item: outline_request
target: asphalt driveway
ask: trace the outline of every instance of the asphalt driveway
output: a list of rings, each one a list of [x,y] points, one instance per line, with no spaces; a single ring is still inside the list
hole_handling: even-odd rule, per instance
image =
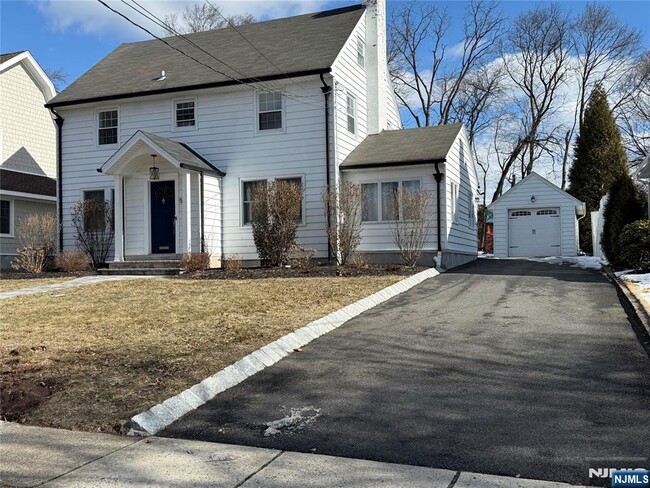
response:
[[[426,282],[351,321],[235,387],[170,426],[161,435],[452,469],[585,484],[588,465],[608,467],[618,458],[641,458],[650,456],[650,359],[634,329],[612,286],[599,272],[521,260],[480,260]],[[303,422],[276,435],[264,436],[265,423],[287,416],[292,408],[303,409]]]

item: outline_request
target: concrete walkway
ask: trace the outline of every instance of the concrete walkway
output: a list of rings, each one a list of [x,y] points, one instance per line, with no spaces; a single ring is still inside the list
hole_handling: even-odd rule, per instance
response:
[[[136,275],[132,276],[124,275],[126,276],[86,276],[55,284],[24,288],[0,293],[0,300],[12,298],[20,296],[29,295],[64,289],[81,286],[105,282],[112,281],[121,281],[125,280],[159,278],[159,276],[140,276]]]
[[[401,488],[407,486],[413,488],[561,488],[571,486],[560,483],[512,478],[361,460],[224,444],[153,437],[145,438],[133,438],[26,426],[0,421],[0,485],[14,487],[86,487],[101,488],[159,486],[175,487],[248,488]]]

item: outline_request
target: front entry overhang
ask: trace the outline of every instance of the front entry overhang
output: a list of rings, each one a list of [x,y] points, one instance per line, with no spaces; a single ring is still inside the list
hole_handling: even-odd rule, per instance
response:
[[[154,134],[139,130],[116,151],[97,171],[109,175],[117,176],[127,174],[130,163],[135,160],[154,154],[161,157],[176,168],[211,174],[221,177],[226,175],[210,162],[184,143],[176,141]]]

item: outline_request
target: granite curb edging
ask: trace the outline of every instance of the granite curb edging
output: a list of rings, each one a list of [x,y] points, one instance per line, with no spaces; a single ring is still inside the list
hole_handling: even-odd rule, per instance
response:
[[[157,433],[186,414],[206,403],[220,393],[240,383],[249,377],[276,363],[297,349],[311,342],[317,338],[337,328],[366,311],[408,290],[428,279],[441,274],[434,268],[430,268],[399,281],[385,288],[316,320],[260,348],[209,377],[176,395],[131,418],[128,435],[135,436],[149,436]]]

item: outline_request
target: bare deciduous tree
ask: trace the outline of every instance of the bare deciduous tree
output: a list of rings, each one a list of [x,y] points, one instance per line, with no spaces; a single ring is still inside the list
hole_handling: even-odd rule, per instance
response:
[[[344,266],[348,264],[361,242],[361,227],[364,199],[362,185],[346,182],[341,185],[338,193],[334,186],[324,188],[322,195],[326,213],[329,217],[328,222],[328,236],[333,253],[336,257],[339,265]]]
[[[625,86],[624,91],[632,94],[614,109],[623,137],[623,141],[630,156],[632,168],[641,162],[650,152],[650,50],[636,60],[624,81]]]
[[[55,87],[57,91],[61,91],[61,90],[65,85],[68,78],[68,74],[64,72],[62,68],[57,69],[44,69],[45,73]]]
[[[163,21],[164,27],[167,33],[171,35],[192,33],[227,27],[230,25],[238,25],[254,23],[256,20],[252,14],[246,14],[227,16],[222,12],[222,8],[208,3],[197,3],[191,6],[186,6],[180,20],[177,14],[172,14],[166,15]]]
[[[498,38],[503,32],[504,19],[496,3],[482,0],[472,0],[468,5],[464,23],[464,36],[460,44],[450,46],[447,37],[450,20],[446,10],[434,3],[411,1],[397,9],[388,25],[389,53],[389,67],[399,101],[409,112],[419,127],[457,122],[471,110],[466,106],[469,99],[465,97],[465,103],[461,104],[462,110],[458,110],[457,99],[472,90],[464,85],[471,74],[495,53]],[[443,63],[451,50],[461,59],[458,63]],[[492,94],[493,90],[481,85],[480,91],[483,96]],[[473,109],[480,111],[486,100],[475,103]],[[423,59],[422,51],[431,53],[431,59]],[[478,79],[474,76],[471,80],[476,90]],[[454,69],[446,68],[454,65]]]
[[[114,239],[114,222],[113,207],[110,202],[101,202],[89,200],[77,201],[72,207],[71,212],[72,224],[75,231],[75,237],[78,247],[90,257],[91,263],[94,269],[105,267]]]
[[[393,208],[396,214],[391,226],[393,240],[401,255],[404,264],[408,266],[414,266],[421,256],[429,235],[433,222],[432,204],[433,200],[432,192],[425,190],[402,189],[393,193]]]
[[[526,175],[532,171],[536,155],[536,148],[542,143],[539,132],[542,124],[556,107],[555,103],[560,87],[564,84],[569,68],[569,42],[570,22],[566,13],[555,3],[545,7],[539,7],[519,15],[515,20],[506,42],[503,65],[511,81],[521,94],[519,102],[524,113],[519,135],[503,167],[493,198],[494,202],[502,193],[505,181],[515,163],[523,153],[527,155],[525,166]]]

